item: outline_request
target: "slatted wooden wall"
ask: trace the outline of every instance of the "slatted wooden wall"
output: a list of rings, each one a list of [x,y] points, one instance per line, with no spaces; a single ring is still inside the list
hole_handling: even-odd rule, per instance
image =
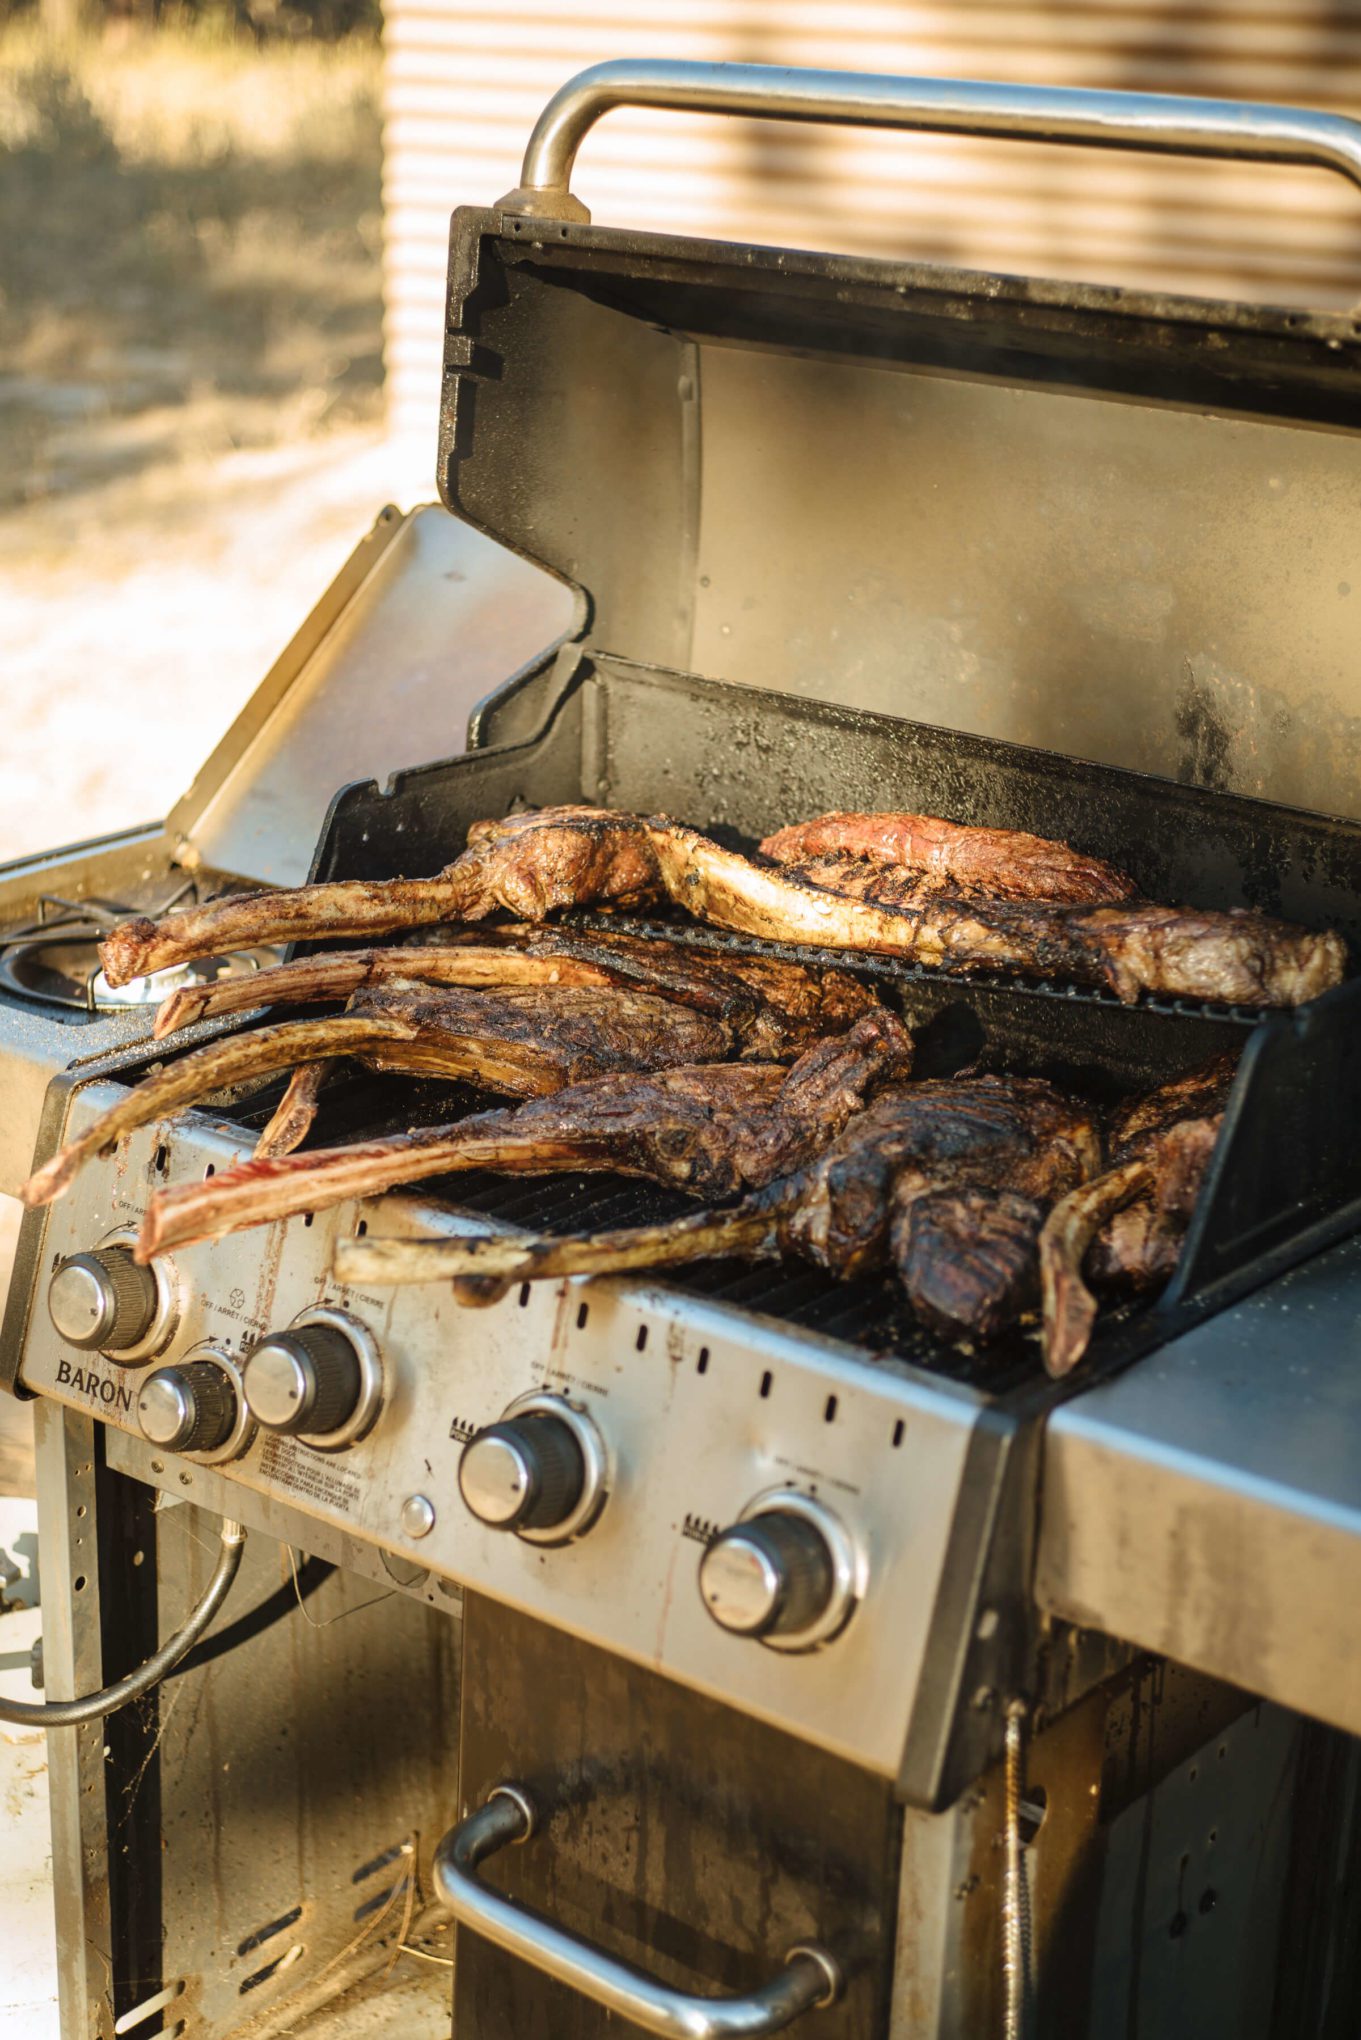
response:
[[[1361,114],[1361,0],[795,0],[386,0],[387,358],[394,424],[433,436],[448,216],[455,202],[490,202],[517,183],[520,154],[537,113],[562,81],[590,62],[630,55],[749,61],[1280,100]],[[610,115],[585,143],[575,184],[597,221],[795,245],[911,256],[1005,270],[1341,307],[1361,300],[1361,194],[1329,174],[935,138],[620,112]]]

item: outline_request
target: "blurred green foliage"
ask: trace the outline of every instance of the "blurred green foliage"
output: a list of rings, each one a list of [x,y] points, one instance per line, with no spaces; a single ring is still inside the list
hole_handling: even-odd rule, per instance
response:
[[[59,32],[123,22],[146,27],[198,28],[245,36],[259,43],[278,39],[297,40],[308,38],[332,40],[356,34],[377,34],[382,21],[380,0],[0,0],[0,32],[7,23],[37,17]]]

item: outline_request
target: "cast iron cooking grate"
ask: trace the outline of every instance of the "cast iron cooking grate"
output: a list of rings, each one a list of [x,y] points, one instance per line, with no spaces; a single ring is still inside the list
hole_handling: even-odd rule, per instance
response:
[[[1122,1002],[1112,991],[1049,978],[1033,978],[947,962],[931,967],[869,952],[783,943],[686,921],[651,919],[623,914],[580,911],[561,916],[564,924],[589,932],[622,933],[733,954],[756,955],[825,969],[836,968],[889,984],[923,986],[938,992],[942,986],[987,990],[1126,1012],[1130,1010],[1251,1029],[1273,1009],[1142,993],[1131,1003]]]
[[[914,1320],[890,1278],[868,1278],[841,1283],[799,1262],[754,1263],[724,1258],[634,1279],[780,1322],[781,1327],[811,1332],[860,1348],[868,1359],[896,1359],[987,1393],[1002,1393],[1037,1374],[1039,1349],[1024,1336],[1001,1340],[985,1348],[947,1344],[929,1334]],[[431,1180],[421,1190],[484,1218],[530,1231],[557,1234],[663,1222],[697,1208],[687,1196],[621,1177],[569,1177],[516,1182],[479,1172]]]

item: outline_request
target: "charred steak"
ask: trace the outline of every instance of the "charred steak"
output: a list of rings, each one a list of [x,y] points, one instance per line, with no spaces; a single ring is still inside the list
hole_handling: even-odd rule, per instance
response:
[[[1064,844],[1015,830],[971,827],[928,816],[903,813],[833,813],[782,829],[761,842],[761,852],[776,863],[800,867],[822,857],[863,859],[948,886],[980,892],[1001,899],[1035,899],[1072,903],[1109,903],[1132,898],[1137,890],[1132,880],[1113,866]]]
[[[877,1089],[910,1075],[913,1043],[896,1015],[880,1011],[863,1016],[845,1035],[818,1043],[789,1068],[755,1063],[678,1068],[651,1075],[615,1073],[570,1086],[550,1097],[397,1136],[273,1161],[258,1160],[158,1194],[150,1206],[137,1252],[144,1259],[171,1246],[376,1194],[400,1184],[460,1170],[489,1169],[527,1175],[604,1170],[644,1177],[715,1200],[746,1192],[794,1169],[834,1137]]]

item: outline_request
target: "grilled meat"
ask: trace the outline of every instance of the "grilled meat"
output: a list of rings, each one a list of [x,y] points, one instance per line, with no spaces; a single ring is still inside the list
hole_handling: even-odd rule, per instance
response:
[[[358,990],[396,980],[474,988],[632,986],[738,1022],[765,1001],[791,1016],[802,1015],[815,1030],[825,1018],[828,1031],[875,1003],[853,979],[834,971],[811,971],[765,958],[719,955],[699,947],[612,933],[580,934],[560,929],[517,925],[497,930],[477,941],[457,940],[398,947],[323,952],[251,974],[240,974],[182,988],[163,1001],[155,1021],[156,1039],[202,1019],[279,1004],[341,1002]]]
[[[22,1192],[28,1203],[46,1203],[65,1189],[83,1160],[133,1128],[191,1105],[216,1090],[307,1062],[354,1054],[374,1070],[460,1079],[514,1097],[540,1096],[609,1070],[640,1071],[740,1058],[785,1060],[877,1009],[873,996],[845,973],[816,971],[763,958],[741,959],[732,971],[659,955],[654,976],[667,987],[667,997],[624,987],[510,985],[494,991],[386,980],[358,987],[345,1014],[328,1020],[285,1023],[203,1048],[145,1080],[81,1138],[35,1173]],[[302,1137],[308,1100],[305,1087],[284,1102],[266,1134],[272,1138]],[[644,961],[617,938],[589,946],[637,977]],[[680,1002],[686,988],[703,1010]]]
[[[1042,1201],[1007,1190],[968,1188],[930,1192],[911,1199],[894,1221],[893,1240],[895,1268],[917,1316],[937,1335],[952,1339],[968,1334],[985,1342],[1013,1324],[1039,1300],[1038,1242],[1048,1206]]]
[[[1175,1271],[1186,1227],[1159,1210],[1151,1198],[1145,1197],[1114,1213],[1094,1238],[1082,1265],[1086,1281],[1096,1292],[1137,1293],[1168,1281]]]
[[[638,818],[584,807],[542,810],[473,824],[464,853],[434,878],[349,881],[229,895],[155,921],[140,916],[115,928],[100,947],[101,960],[108,982],[115,987],[169,965],[274,941],[367,936],[444,922],[478,921],[500,908],[529,920],[588,901],[637,905],[655,894],[655,872],[645,826]]]
[[[827,855],[855,858],[923,876],[945,885],[974,889],[1000,899],[1036,899],[1073,903],[1112,903],[1134,897],[1134,882],[1110,864],[1076,851],[1066,844],[1014,830],[972,827],[929,816],[900,813],[834,813],[781,829],[761,842],[761,853],[777,863],[798,866]]]
[[[1130,1102],[1114,1116],[1108,1134],[1108,1169],[1055,1204],[1039,1239],[1046,1368],[1056,1377],[1070,1372],[1087,1349],[1098,1305],[1083,1274],[1113,1276],[1122,1287],[1147,1288],[1171,1270],[1217,1137],[1237,1058],[1228,1055]],[[1092,1260],[1088,1254],[1098,1240],[1102,1243]]]
[[[498,906],[534,918],[566,905],[640,902],[663,892],[704,922],[779,940],[895,954],[932,968],[986,967],[1109,987],[1127,1002],[1143,991],[1234,1003],[1294,1006],[1338,983],[1347,965],[1345,946],[1335,933],[1315,934],[1252,912],[1217,913],[1144,904],[1074,907],[1030,900],[964,899],[940,892],[931,877],[858,858],[820,857],[804,869],[755,862],[677,824],[591,809],[554,809],[475,825],[466,851],[436,879],[349,883],[230,898],[156,923],[140,919],[114,930],[100,949],[110,983],[218,951],[289,937],[366,934],[440,921],[480,919]]]
[[[183,988],[163,1002],[155,1022],[157,1040],[204,1018],[274,1005],[330,1002],[401,982],[480,988],[635,987],[721,1019],[743,1056],[783,1058],[824,1035],[841,1031],[877,1005],[872,994],[843,972],[810,970],[773,959],[740,956],[721,962],[703,949],[615,934],[575,935],[564,931],[518,926],[496,931],[495,941],[323,953],[256,973]],[[298,1070],[255,1151],[258,1158],[284,1156],[300,1146],[313,1122],[326,1065],[317,1063]]]
[[[580,987],[559,989],[551,995],[519,988],[490,992],[393,984],[357,993],[348,1012],[328,1019],[288,1022],[209,1044],[145,1079],[32,1176],[21,1192],[27,1204],[42,1205],[63,1193],[84,1161],[133,1129],[183,1110],[219,1090],[320,1059],[351,1055],[378,1071],[466,1080],[484,1089],[518,1097],[545,1095],[609,1069],[644,1070],[723,1059],[733,1051],[732,1034],[719,1019],[643,993]]]
[[[403,1135],[274,1161],[255,1161],[156,1195],[149,1210],[137,1251],[143,1260],[172,1246],[358,1198],[441,1173],[482,1168],[532,1175],[602,1169],[643,1177],[717,1200],[750,1190],[798,1167],[838,1132],[874,1091],[911,1073],[912,1040],[896,1016],[882,1010],[864,1016],[847,1034],[815,1044],[788,1070],[769,1064],[712,1065],[669,1070],[655,1075],[618,1074],[596,1078],[509,1110],[490,1111],[447,1126],[417,1129]]]
[[[985,1077],[927,1082],[883,1095],[799,1176],[769,1193],[780,1204],[779,1244],[838,1275],[855,1276],[882,1265],[889,1251],[891,1229],[916,1198],[932,1190],[973,1188],[1012,1191],[1051,1200],[1083,1179],[1099,1161],[1099,1139],[1093,1112],[1040,1079]]]
[[[653,824],[650,831],[667,891],[699,919],[772,939],[893,954],[932,968],[984,967],[1107,987],[1128,1002],[1144,991],[1231,1003],[1294,1006],[1340,982],[1346,963],[1345,945],[1335,933],[1316,934],[1251,912],[1216,913],[1143,904],[1095,908],[997,900],[967,900],[940,893],[921,875],[842,856],[817,859],[805,867],[765,868],[675,824]]]
[[[426,1241],[350,1239],[337,1247],[335,1271],[344,1282],[407,1282],[471,1276],[506,1282],[679,1264],[726,1254],[768,1258],[791,1251],[839,1276],[852,1277],[894,1261],[914,1304],[919,1297],[932,1323],[989,1337],[1023,1307],[1028,1290],[1024,1269],[1001,1278],[1001,1228],[1018,1224],[1020,1203],[1032,1201],[1039,1210],[1082,1180],[1100,1160],[1095,1114],[1041,1080],[983,1077],[887,1088],[815,1159],[727,1211],[595,1237]],[[921,1238],[946,1218],[946,1207],[929,1203],[938,1194],[983,1193],[982,1210],[1001,1203],[996,1266],[961,1270],[952,1296],[940,1276],[926,1271],[914,1239],[913,1206],[927,1200]]]

